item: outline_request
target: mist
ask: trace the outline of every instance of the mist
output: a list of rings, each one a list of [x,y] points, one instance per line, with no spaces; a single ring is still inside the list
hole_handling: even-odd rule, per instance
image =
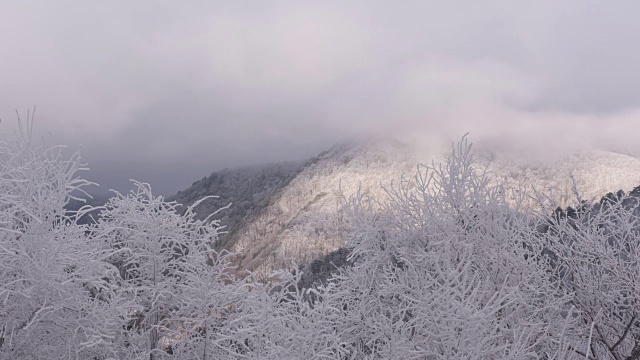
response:
[[[612,4],[572,0],[563,2],[543,1],[527,4],[503,1],[461,2],[404,2],[401,6],[387,2],[324,2],[320,4],[247,2],[239,3],[196,1],[187,6],[167,1],[152,1],[96,3],[57,2],[6,2],[0,15],[0,43],[4,44],[0,61],[0,131],[7,135],[16,131],[15,110],[23,114],[36,104],[35,134],[49,143],[61,142],[80,152],[92,171],[85,175],[105,189],[127,190],[129,178],[150,182],[158,193],[170,195],[217,169],[310,157],[340,141],[356,137],[391,136],[418,141],[450,143],[469,131],[471,140],[506,153],[522,153],[541,158],[596,148],[639,156],[640,73],[636,70],[640,55],[635,39],[640,30],[636,17],[640,4],[629,1]]]

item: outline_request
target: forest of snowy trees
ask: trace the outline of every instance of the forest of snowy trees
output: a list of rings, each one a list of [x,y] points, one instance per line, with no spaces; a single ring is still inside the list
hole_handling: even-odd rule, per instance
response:
[[[206,219],[196,217],[198,202],[185,210],[153,194],[149,185],[135,182],[133,191],[110,198],[95,224],[78,223],[78,217],[93,209],[88,206],[76,212],[65,211],[65,205],[91,183],[82,179],[83,168],[77,155],[66,157],[62,147],[35,146],[28,135],[0,141],[0,359],[473,359],[640,359],[640,232],[638,194],[617,193],[591,206],[582,200],[576,187],[576,211],[555,211],[554,203],[543,194],[497,185],[491,174],[476,164],[471,145],[463,138],[444,163],[419,167],[413,178],[402,178],[387,190],[389,202],[377,203],[363,195],[343,199],[348,210],[345,220],[349,265],[335,271],[333,277],[312,286],[301,281],[304,274],[278,271],[267,281],[234,277],[227,252],[212,250],[221,229],[215,213]],[[537,199],[538,207],[528,207],[532,199]]]

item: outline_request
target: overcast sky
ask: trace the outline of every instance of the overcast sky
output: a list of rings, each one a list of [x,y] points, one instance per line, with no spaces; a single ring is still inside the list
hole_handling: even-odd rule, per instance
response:
[[[126,190],[129,177],[150,182],[159,193],[172,194],[215,170],[227,167],[310,157],[344,139],[365,135],[418,134],[449,142],[470,131],[473,139],[495,144],[534,149],[596,147],[640,154],[640,20],[640,1],[541,0],[537,1],[222,1],[3,1],[0,12],[0,132],[15,131],[15,109],[26,115],[26,110],[37,104],[36,129],[51,141],[63,142],[80,151],[92,170],[88,177],[101,183],[101,187]]]

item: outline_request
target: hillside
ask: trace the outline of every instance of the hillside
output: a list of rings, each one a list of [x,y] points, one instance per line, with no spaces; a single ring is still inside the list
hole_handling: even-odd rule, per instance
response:
[[[228,226],[229,233],[222,246],[241,254],[235,262],[242,269],[251,269],[264,277],[276,268],[289,268],[294,264],[307,264],[343,246],[342,225],[342,199],[361,191],[382,202],[387,197],[382,186],[388,186],[402,175],[414,176],[417,163],[429,164],[441,160],[444,152],[420,152],[408,145],[397,141],[383,140],[366,142],[339,144],[303,164],[279,165],[218,172],[196,183],[190,188],[177,194],[172,200],[188,204],[204,196],[215,194],[222,197],[197,209],[201,217],[233,201],[232,207],[221,214],[223,223]],[[610,192],[622,189],[628,191],[640,184],[640,160],[626,155],[601,151],[578,153],[549,163],[517,162],[499,154],[479,153],[480,161],[488,165],[495,178],[513,188],[526,188],[529,194],[534,189],[553,196],[555,206],[566,207],[572,204],[575,198],[572,189],[572,176],[579,188],[581,197],[586,200],[594,200]],[[532,199],[527,199],[531,205],[535,205]]]
[[[319,155],[313,162],[309,164],[284,188],[273,198],[269,207],[262,210],[252,221],[244,223],[233,235],[229,241],[232,250],[243,254],[238,263],[241,268],[253,270],[265,277],[273,268],[290,267],[293,263],[304,264],[339,248],[343,245],[341,222],[343,214],[342,205],[342,195],[348,197],[360,191],[369,195],[373,198],[383,198],[384,191],[381,186],[388,184],[402,174],[413,173],[419,160],[411,148],[404,144],[393,141],[377,141],[364,143],[340,144]]]
[[[224,169],[213,173],[207,177],[193,183],[191,187],[168,198],[167,201],[175,201],[184,205],[181,209],[184,213],[187,206],[192,204],[204,197],[211,195],[217,196],[217,198],[209,199],[199,205],[196,210],[197,218],[201,219],[205,218],[210,214],[222,208],[226,208],[220,212],[220,218],[226,233],[221,236],[223,244],[228,234],[233,234],[243,221],[247,220],[267,206],[272,196],[289,183],[303,167],[305,163],[301,162],[283,162],[281,163],[270,164],[234,169]]]
[[[609,192],[620,190],[630,191],[640,184],[640,160],[627,155],[604,151],[590,151],[571,155],[547,164],[531,164],[519,163],[495,157],[491,164],[491,169],[496,172],[497,177],[505,181],[509,188],[515,188],[520,184],[525,185],[530,193],[532,189],[551,196],[555,201],[557,206],[564,207],[572,205],[575,200],[575,195],[572,189],[574,178],[581,198],[586,201],[593,202]]]

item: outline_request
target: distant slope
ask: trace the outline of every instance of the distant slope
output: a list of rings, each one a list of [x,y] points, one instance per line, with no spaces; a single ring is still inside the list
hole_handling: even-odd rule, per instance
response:
[[[223,243],[224,247],[240,253],[236,264],[242,269],[249,269],[263,276],[278,268],[291,268],[293,264],[307,264],[345,245],[341,222],[343,214],[341,197],[355,194],[359,189],[374,198],[384,201],[386,194],[380,185],[387,186],[402,175],[413,177],[418,163],[428,163],[443,160],[443,152],[418,152],[412,147],[396,141],[383,140],[369,142],[339,144],[304,164],[236,170],[225,170],[195,183],[191,188],[177,194],[173,199],[188,204],[206,195],[220,195],[221,199],[204,203],[198,211],[202,216],[233,201],[233,206],[222,215],[223,222],[229,226],[230,233]],[[577,154],[548,164],[517,163],[499,155],[478,154],[481,162],[490,163],[490,169],[499,180],[514,188],[520,186],[552,195],[561,207],[571,205],[574,198],[572,191],[572,175],[578,185],[583,199],[597,199],[609,192],[621,189],[628,191],[640,184],[640,160],[626,155],[597,151]]]
[[[256,271],[260,275],[266,276],[273,269],[291,267],[292,263],[305,264],[341,247],[345,243],[341,234],[342,204],[342,195],[347,196],[353,195],[359,190],[375,198],[383,198],[384,191],[380,185],[387,185],[402,174],[413,174],[417,163],[434,157],[428,156],[419,159],[411,147],[399,142],[387,140],[362,143],[340,144],[319,155],[315,161],[307,166],[284,188],[274,198],[268,208],[262,209],[253,221],[244,223],[227,243],[231,249],[242,254],[238,262],[240,268]]]
[[[533,188],[554,198],[558,206],[564,208],[571,205],[575,199],[575,195],[572,190],[573,183],[572,176],[575,181],[581,198],[592,203],[609,192],[621,190],[629,191],[640,184],[640,160],[630,156],[617,153],[602,151],[590,151],[576,154],[548,164],[519,164],[496,157],[491,164],[491,168],[499,178],[505,180],[508,187],[515,188],[520,184],[524,184],[530,193]]]
[[[305,162],[283,162],[272,164],[253,166],[234,169],[225,169],[215,172],[201,180],[195,182],[187,189],[179,192],[175,195],[166,199],[170,201],[175,201],[183,205],[182,210],[191,205],[205,196],[214,195],[219,198],[206,200],[196,208],[197,217],[201,219],[223,207],[232,204],[229,208],[220,212],[220,218],[228,234],[222,236],[222,242],[236,231],[242,221],[244,221],[267,206],[271,197],[290,182],[304,166]]]

